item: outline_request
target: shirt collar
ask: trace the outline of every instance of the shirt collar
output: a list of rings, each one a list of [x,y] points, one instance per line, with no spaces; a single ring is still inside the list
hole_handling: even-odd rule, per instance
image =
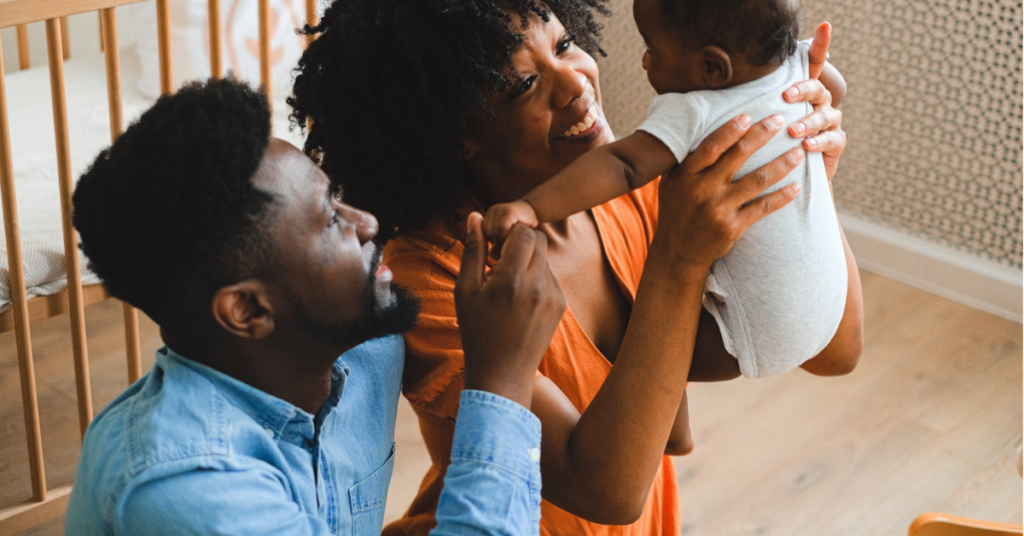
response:
[[[165,346],[157,352],[158,365],[166,369],[169,364],[183,365],[208,380],[230,402],[257,422],[276,438],[282,437],[285,429],[292,421],[299,421],[295,424],[307,423],[311,426],[299,426],[312,432],[314,426],[317,430],[341,401],[346,381],[350,371],[349,367],[339,358],[334,364],[330,394],[316,417],[288,402],[264,392],[208,366],[184,357]]]

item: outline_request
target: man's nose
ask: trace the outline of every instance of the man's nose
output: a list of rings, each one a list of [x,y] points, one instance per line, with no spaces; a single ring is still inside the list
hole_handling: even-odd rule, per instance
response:
[[[650,56],[648,51],[645,51],[642,56],[642,67],[646,72],[649,68],[650,64]]]
[[[379,224],[375,217],[371,214],[362,210],[357,209],[349,205],[342,203],[340,209],[342,218],[354,226],[359,240],[362,245],[368,242],[375,237],[379,230]]]

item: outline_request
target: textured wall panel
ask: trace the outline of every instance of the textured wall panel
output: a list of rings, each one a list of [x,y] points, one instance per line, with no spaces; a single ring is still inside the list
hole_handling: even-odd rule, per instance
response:
[[[1021,5],[1019,1],[936,0],[928,1],[846,0],[804,0],[804,33],[807,37],[819,21],[828,20],[835,25],[831,59],[848,80],[849,93],[842,107],[849,143],[834,184],[840,210],[917,237],[1019,270],[1022,266],[1022,98],[1021,65],[1022,60]],[[643,120],[652,93],[639,66],[642,46],[630,14],[630,1],[612,0],[615,16],[605,22],[606,48],[610,56],[600,60],[605,106],[609,121],[620,136],[630,132]]]

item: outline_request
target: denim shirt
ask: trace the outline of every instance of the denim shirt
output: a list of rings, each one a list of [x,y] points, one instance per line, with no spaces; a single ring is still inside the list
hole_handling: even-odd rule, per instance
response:
[[[166,348],[159,350],[154,368],[97,415],[87,431],[66,517],[67,535],[160,534],[318,534],[359,535],[380,534],[394,459],[394,432],[405,346],[400,335],[370,341],[344,354],[335,364],[330,396],[316,416]],[[465,390],[456,428],[452,460],[439,506],[437,534],[537,534],[540,514],[539,421],[523,407],[489,392]]]

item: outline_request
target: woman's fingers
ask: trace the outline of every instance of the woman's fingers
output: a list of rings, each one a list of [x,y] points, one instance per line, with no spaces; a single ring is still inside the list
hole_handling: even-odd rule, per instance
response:
[[[827,22],[823,22],[817,29],[808,52],[809,64],[809,78],[817,79],[822,71],[827,60],[827,54],[831,38],[831,25]]]
[[[727,150],[713,167],[715,172],[721,172],[721,176],[727,181],[731,181],[733,177],[751,155],[766,144],[775,135],[780,131],[784,121],[780,115],[775,114],[764,119],[751,127],[747,133]]]
[[[696,174],[717,163],[720,157],[743,137],[750,127],[751,119],[749,115],[743,114],[733,119],[717,129],[702,141],[696,150],[690,155],[678,166],[683,174]]]
[[[819,80],[815,79],[808,79],[794,84],[783,93],[784,100],[789,103],[802,102],[808,102],[815,106],[819,106],[823,104],[827,104],[831,102],[831,94]]]
[[[783,207],[795,199],[799,192],[799,186],[796,182],[771,193],[765,195],[757,199],[741,209],[739,215],[739,221],[744,230],[766,216]]]
[[[837,157],[842,152],[846,145],[846,135],[843,130],[838,129],[824,132],[804,140],[803,145],[808,151],[832,153]]]
[[[792,149],[737,181],[727,196],[734,206],[740,206],[759,196],[766,190],[787,176],[804,158],[804,151],[798,147]],[[768,196],[765,196],[743,208],[741,212],[750,206],[756,204]]]
[[[830,106],[823,106],[818,108],[813,112],[799,121],[790,125],[789,132],[794,138],[813,136],[838,129],[841,125],[843,116],[841,111]]]

